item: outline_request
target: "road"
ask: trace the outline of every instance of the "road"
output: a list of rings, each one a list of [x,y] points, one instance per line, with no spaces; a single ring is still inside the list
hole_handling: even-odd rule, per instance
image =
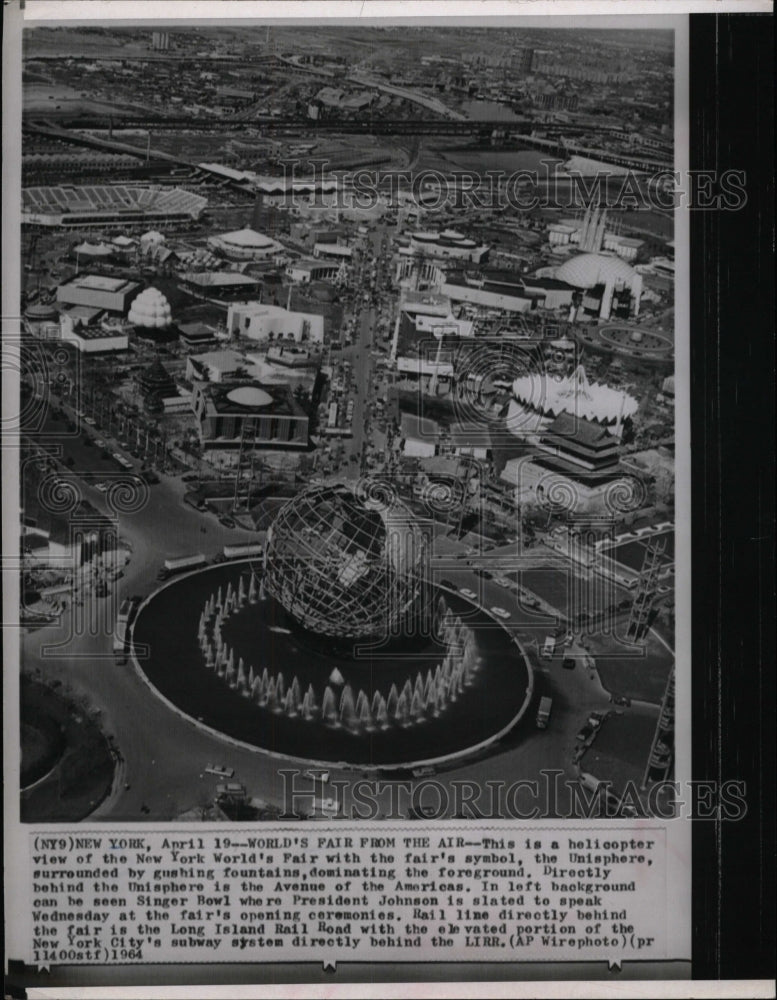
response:
[[[123,758],[112,795],[98,807],[92,818],[110,820],[172,819],[187,810],[211,801],[219,778],[203,773],[206,763],[218,763],[235,769],[235,777],[246,785],[250,795],[283,806],[284,786],[278,770],[293,766],[254,749],[243,748],[207,732],[170,709],[150,688],[132,664],[117,664],[111,652],[112,615],[123,596],[149,593],[156,585],[156,572],[164,558],[201,551],[212,557],[227,543],[250,540],[250,535],[222,527],[213,516],[199,514],[182,503],[183,483],[163,475],[161,484],[151,488],[148,504],[139,511],[120,517],[120,534],[131,543],[133,555],[114,599],[89,599],[76,613],[86,616],[77,636],[71,636],[73,618],[66,614],[60,625],[24,635],[23,642],[25,669],[39,668],[46,678],[62,680],[100,712],[104,731],[111,734]],[[551,729],[539,733],[530,722],[521,725],[522,742],[486,759],[458,766],[439,779],[447,785],[454,776],[481,782],[488,778],[537,778],[543,768],[558,768],[573,776],[570,766],[575,734],[590,710],[604,708],[609,696],[584,669],[562,672],[558,662],[538,666],[538,683],[556,696]],[[512,613],[506,627],[524,643],[531,658],[538,663],[532,651],[547,630],[547,619],[532,623],[519,613],[517,598],[492,582],[478,579],[471,566],[445,570],[445,577],[457,586],[474,590],[484,607],[502,606]],[[84,494],[99,509],[106,510],[104,495],[84,484]],[[351,782],[355,773],[332,769],[332,777]],[[44,656],[41,647],[44,639],[49,648]],[[312,786],[302,777],[297,784]]]
[[[111,651],[112,618],[120,601],[128,595],[149,593],[156,585],[156,573],[164,558],[201,551],[214,556],[225,544],[251,540],[248,534],[223,528],[213,516],[203,516],[182,503],[183,485],[165,476],[161,484],[151,489],[148,505],[138,512],[120,516],[119,532],[132,545],[132,559],[126,568],[117,594],[102,600],[86,598],[83,608],[76,608],[75,615],[84,617],[78,635],[71,635],[74,619],[67,613],[59,626],[25,635],[22,650],[26,669],[40,668],[44,676],[68,684],[102,712],[103,731],[111,734],[124,760],[114,794],[96,812],[93,818],[142,819],[141,806],[148,806],[150,815],[168,819],[212,796],[218,779],[201,773],[208,761],[220,762],[225,744],[170,711],[153,693],[133,666],[116,663]],[[272,787],[275,778],[269,760],[249,751],[231,751],[232,766],[254,776],[261,787]],[[83,486],[85,497],[96,507],[107,512],[104,496],[90,486]],[[44,640],[50,649],[42,656]]]
[[[348,81],[368,88],[375,89],[392,96],[397,96],[455,121],[469,121],[469,116],[451,109],[437,98],[425,95],[411,89],[391,85],[362,74],[354,73],[347,77]]]
[[[23,636],[25,667],[66,683],[100,712],[105,733],[111,734],[123,758],[112,795],[95,810],[94,820],[170,819],[212,800],[219,778],[204,773],[205,764],[216,763],[232,768],[251,796],[283,806],[284,786],[279,771],[294,765],[211,734],[172,710],[150,689],[142,674],[131,664],[116,664],[111,651],[113,617],[122,597],[150,593],[157,585],[156,572],[165,558],[200,552],[212,558],[225,544],[252,540],[247,533],[223,527],[212,515],[199,514],[183,502],[184,483],[162,474],[160,484],[149,489],[148,503],[138,511],[120,516],[119,534],[131,544],[133,554],[117,593],[106,600],[89,599],[76,615],[86,615],[76,637],[71,635],[73,620],[68,614],[59,625]],[[548,662],[537,655],[544,638],[558,623],[546,614],[521,607],[518,595],[476,574],[478,560],[458,542],[440,536],[435,554],[446,562],[438,566],[439,578],[457,590],[470,589],[483,608],[503,607],[509,617],[502,623],[493,617],[493,628],[505,627],[523,647],[535,670],[537,697],[517,731],[486,757],[459,764],[437,777],[452,796],[454,778],[476,783],[478,789],[495,779],[540,781],[548,769],[575,780],[572,756],[577,744],[575,736],[591,711],[609,708],[609,697],[594,672],[580,663],[573,671],[562,669],[560,657]],[[356,343],[342,353],[351,359],[359,391],[354,400],[354,453],[361,454],[371,395],[372,360],[370,350],[378,311],[372,302],[361,310]],[[383,226],[370,233],[361,273],[371,273],[373,261],[380,256],[387,229]],[[554,706],[549,729],[541,731],[534,726],[533,713],[540,694],[553,695]],[[348,809],[354,772],[331,768],[331,777],[345,782],[344,805]],[[105,496],[84,482],[84,494],[96,508],[107,511]],[[515,793],[513,805],[527,813],[534,803],[530,790]],[[359,463],[345,463],[350,474],[358,475]],[[310,781],[298,778],[298,784],[310,789]],[[44,639],[50,648],[46,656],[40,646]],[[567,799],[562,785],[561,810]],[[450,812],[459,811],[451,798]]]
[[[354,408],[352,425],[353,435],[346,450],[346,455],[357,455],[357,462],[346,461],[345,476],[354,479],[364,471],[365,465],[363,460],[366,448],[370,442],[366,424],[374,418],[372,410],[373,349],[375,331],[381,315],[382,300],[369,291],[373,267],[377,269],[376,288],[381,288],[386,276],[381,258],[389,227],[377,226],[367,237],[364,253],[358,263],[353,281],[359,314],[356,338],[354,344],[342,350],[341,357],[352,365],[352,377],[358,390],[353,398]],[[366,295],[369,301],[364,301]]]

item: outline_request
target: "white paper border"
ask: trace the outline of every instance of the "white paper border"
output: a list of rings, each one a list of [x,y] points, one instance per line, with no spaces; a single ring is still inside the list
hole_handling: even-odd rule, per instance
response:
[[[388,19],[412,24],[439,23],[453,26],[477,17],[479,23],[513,23],[518,16],[522,27],[549,26],[548,18],[564,18],[564,27],[675,27],[675,170],[688,169],[688,24],[685,13],[771,12],[772,4],[758,0],[701,0],[697,3],[678,0],[632,0],[627,6],[617,0],[604,0],[595,4],[574,0],[517,0],[513,2],[394,2],[346,0],[328,4],[303,0],[282,5],[243,0],[220,0],[216,17],[211,0],[160,0],[152,6],[145,0],[28,0],[22,15],[15,4],[6,8],[3,62],[3,215],[5,232],[20,232],[20,102],[13,83],[21,80],[21,25],[104,21],[184,24],[196,21],[215,23],[253,19],[278,23],[326,20],[331,26],[354,18],[365,24]],[[676,476],[675,531],[676,539],[677,699],[679,719],[689,719],[691,694],[690,471],[689,213],[678,210],[675,221],[676,263],[675,300],[676,346]],[[208,987],[208,997],[291,996],[624,996],[627,981],[616,982],[514,983],[382,984],[376,987],[332,983],[331,987],[316,986]],[[739,984],[657,981],[628,982],[628,996],[770,996],[769,985],[755,981]],[[3,449],[3,550],[6,560],[18,553],[18,452]],[[28,996],[197,997],[197,986],[147,989],[142,987],[29,989]],[[3,243],[3,333],[12,333],[20,300],[18,236]],[[18,672],[12,669],[4,674],[5,748],[18,767]],[[5,782],[6,817],[12,822],[5,835],[11,858],[18,845],[18,782]],[[690,778],[691,729],[688,725],[677,730],[678,780]],[[3,370],[3,410],[18,409],[18,382]],[[4,568],[4,604],[18,607],[18,573]],[[18,663],[19,646],[17,629],[4,630],[4,648],[8,663]],[[687,935],[690,954],[690,909],[681,928],[670,924],[667,937]],[[8,884],[13,899],[14,868],[6,857]],[[690,851],[690,824],[686,822],[687,847]]]

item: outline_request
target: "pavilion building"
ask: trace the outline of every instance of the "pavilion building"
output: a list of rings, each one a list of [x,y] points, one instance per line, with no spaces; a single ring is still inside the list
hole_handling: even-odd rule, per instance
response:
[[[626,484],[626,477],[620,465],[620,448],[618,438],[602,425],[563,412],[549,424],[529,454],[508,461],[500,477],[514,487],[514,500],[517,506],[535,504],[557,514],[612,514],[615,510],[615,491],[620,483]]]

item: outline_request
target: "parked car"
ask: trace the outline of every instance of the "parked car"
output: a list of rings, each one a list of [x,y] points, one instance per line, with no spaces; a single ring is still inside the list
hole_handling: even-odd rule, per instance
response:
[[[230,778],[234,777],[234,769],[219,765],[208,763],[205,767],[205,772],[219,777]]]
[[[477,595],[473,591],[467,588],[460,588],[460,593],[464,596],[470,600],[477,600]]]

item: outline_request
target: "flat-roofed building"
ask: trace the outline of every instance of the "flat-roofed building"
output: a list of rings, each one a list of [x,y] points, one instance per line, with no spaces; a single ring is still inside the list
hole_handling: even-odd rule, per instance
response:
[[[416,333],[420,335],[439,337],[443,336],[450,337],[471,337],[474,333],[474,323],[468,320],[456,318],[453,314],[446,317],[433,316],[422,314],[416,314],[414,326]]]
[[[336,243],[320,242],[315,243],[313,251],[316,258],[329,258],[341,261],[352,259],[353,252],[350,247]]]
[[[90,274],[83,274],[76,276],[58,287],[56,297],[58,302],[71,305],[91,307],[124,314],[141,287],[139,283],[123,278]]]
[[[281,343],[268,348],[266,355],[267,362],[289,368],[305,368],[316,367],[320,361],[320,355],[312,353],[306,349],[286,343]]]
[[[249,373],[252,365],[243,355],[236,351],[229,349],[223,349],[190,356],[187,360],[185,376],[188,381],[207,381],[215,383],[232,380],[237,372]]]
[[[307,283],[335,278],[339,273],[341,262],[337,260],[303,258],[290,262],[286,268],[286,274],[293,283]]]
[[[451,302],[448,296],[431,292],[405,291],[402,296],[401,303],[402,311],[406,313],[412,318],[419,316],[448,317],[451,313]]]
[[[216,298],[220,300],[234,300],[261,297],[263,284],[260,278],[233,271],[208,271],[186,272],[180,276],[181,285],[187,290],[207,298]]]
[[[541,277],[527,276],[522,280],[523,294],[534,301],[538,307],[551,310],[568,307],[572,305],[576,289],[567,283],[552,277]]]
[[[60,325],[66,325],[69,323],[74,327],[94,327],[98,321],[105,317],[105,311],[98,307],[94,307],[78,305],[76,306],[65,306],[60,315]]]
[[[479,460],[486,460],[489,456],[491,448],[491,439],[488,425],[471,422],[462,422],[451,425],[448,431],[448,437],[452,451],[457,455],[467,455]]]
[[[322,343],[324,338],[324,317],[316,314],[291,311],[282,307],[258,302],[250,302],[230,305],[227,317],[227,330],[232,334],[239,335],[254,340],[291,340],[297,342]]]
[[[428,418],[422,418],[414,414],[403,413],[401,419],[401,436],[403,440],[402,450],[405,456],[417,458],[428,458],[436,455],[438,451],[440,438],[440,425],[435,421]]]
[[[180,339],[182,344],[189,349],[199,349],[210,346],[216,343],[218,339],[215,330],[206,324],[196,321],[191,323],[179,324]]]
[[[308,445],[308,416],[295,399],[288,385],[266,385],[254,380],[230,380],[219,384],[195,382],[192,391],[192,406],[198,426],[202,448],[233,450],[247,444],[254,449],[306,449]]]
[[[485,308],[497,309],[509,312],[524,313],[535,307],[535,300],[520,286],[508,287],[494,285],[481,281],[475,281],[460,273],[448,275],[440,288],[441,292],[446,295],[454,302],[467,303]]]
[[[99,325],[93,328],[86,327],[80,324],[75,325],[69,317],[63,316],[60,327],[61,333],[60,339],[75,346],[80,353],[87,354],[108,353],[128,350],[129,344],[129,338],[127,333],[104,328]]]
[[[422,357],[398,357],[396,363],[396,369],[399,374],[406,378],[414,379],[437,378],[445,381],[453,378],[454,372],[454,365],[449,361],[442,360],[438,361],[433,357],[426,358]]]
[[[175,395],[158,397],[162,408],[162,412],[166,414],[187,413],[191,412],[191,393],[180,389]]]
[[[483,263],[487,259],[490,247],[483,245],[478,245],[475,240],[453,230],[445,230],[441,232],[415,232],[411,234],[409,247],[412,252],[428,256],[445,259],[455,259],[478,264]]]
[[[486,308],[496,308],[519,312],[534,308],[553,310],[571,306],[576,289],[573,285],[552,276],[520,275],[512,271],[493,269],[485,269],[472,273],[461,271],[449,272],[441,288],[454,300],[473,303]]]

